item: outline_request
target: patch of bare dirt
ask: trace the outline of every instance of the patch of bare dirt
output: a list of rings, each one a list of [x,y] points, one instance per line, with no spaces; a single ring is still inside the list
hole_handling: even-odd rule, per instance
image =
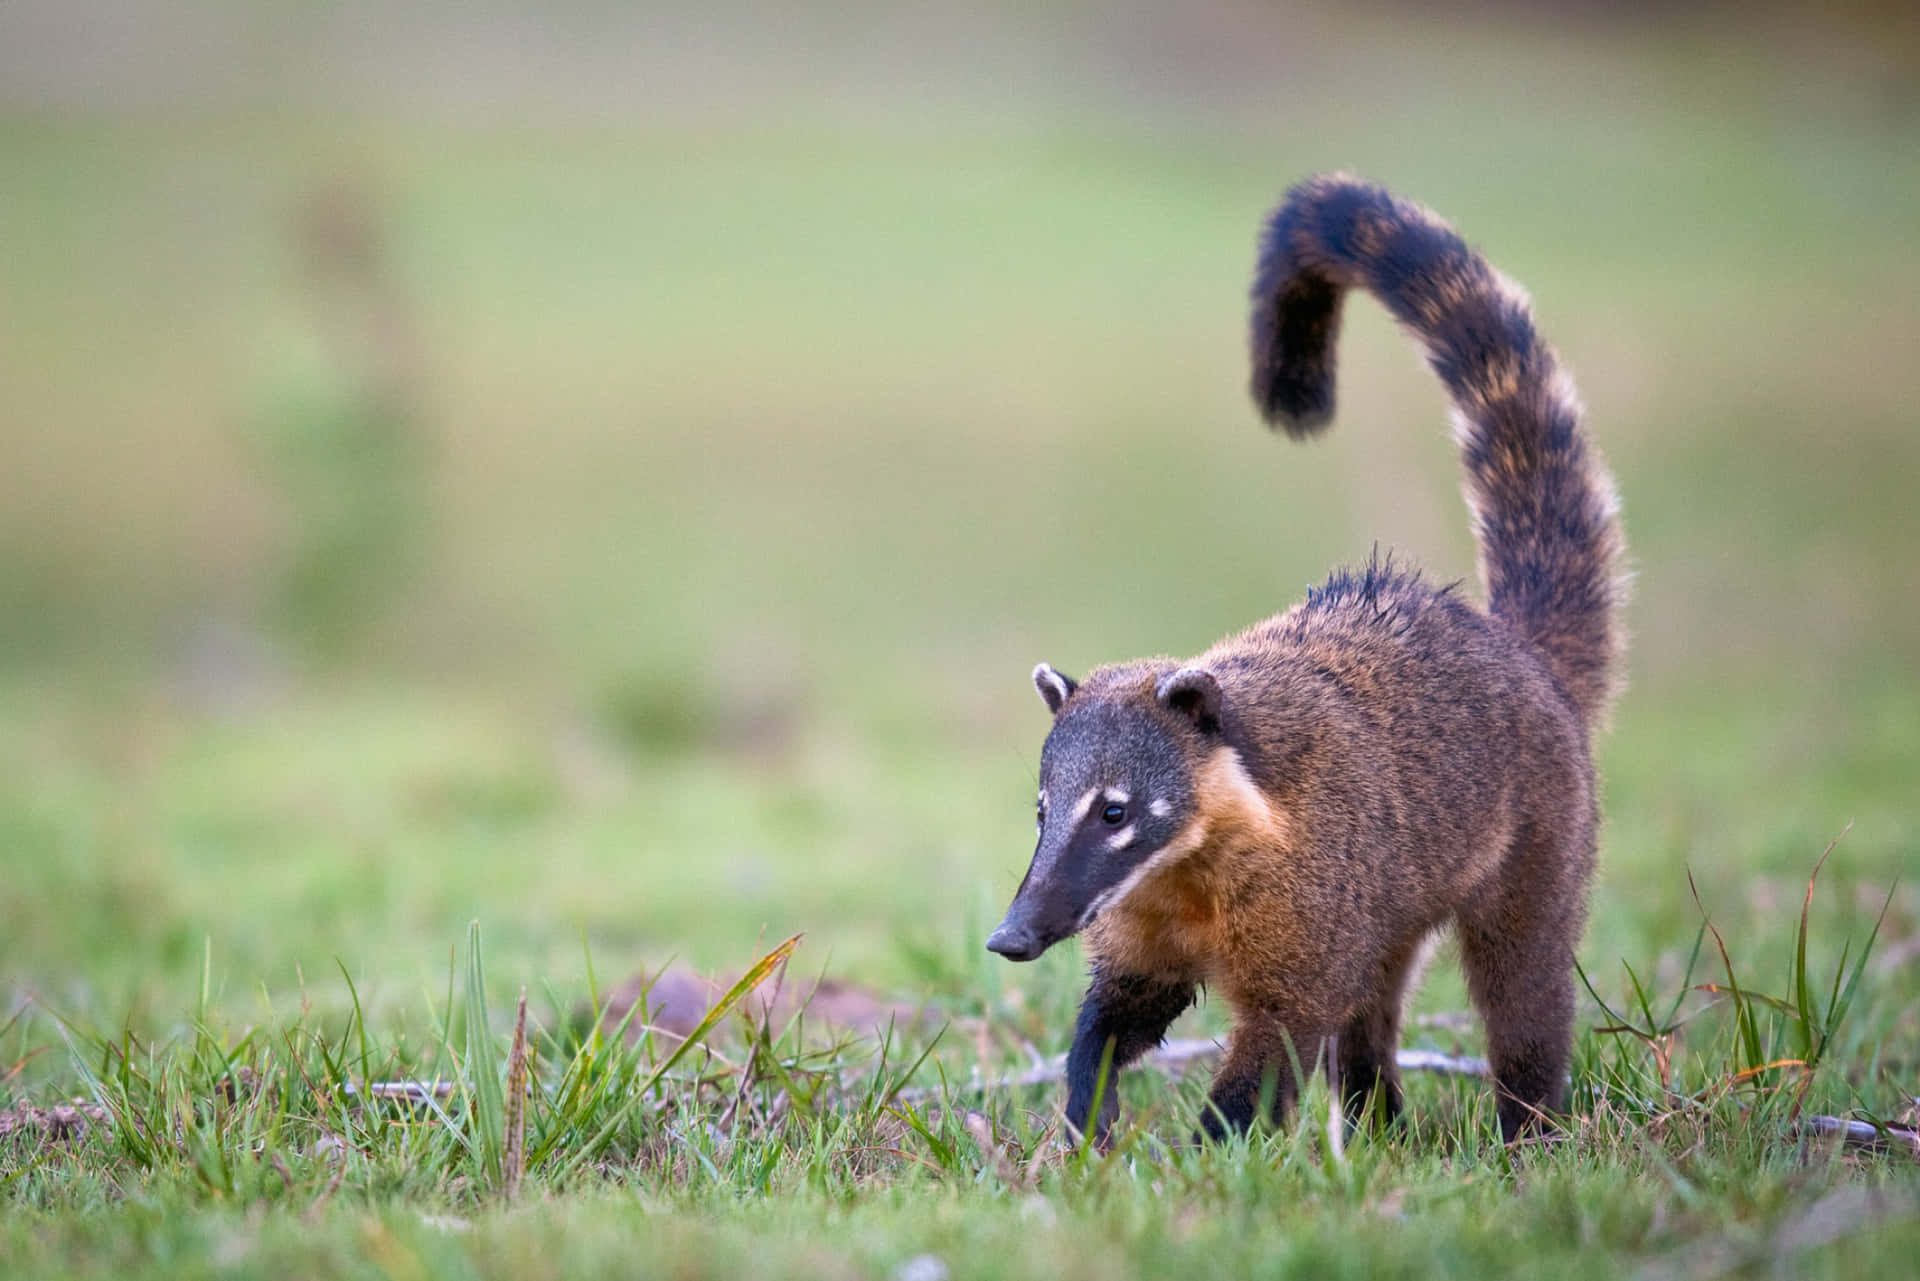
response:
[[[739,1008],[756,1023],[765,1020],[778,1030],[804,1010],[804,1025],[834,1034],[850,1033],[868,1038],[882,1035],[890,1025],[900,1031],[935,1028],[940,1020],[922,1005],[887,997],[855,983],[825,977],[816,983],[767,983],[744,998]],[[608,994],[600,1019],[604,1031],[615,1032],[644,995],[645,1009],[627,1024],[627,1040],[636,1042],[648,1029],[680,1038],[690,1035],[708,1012],[741,977],[737,974],[703,975],[689,967],[673,963],[661,971],[637,973]]]
[[[70,1104],[60,1104],[44,1109],[26,1103],[0,1112],[0,1140],[19,1132],[30,1132],[55,1140],[65,1140],[84,1136],[92,1127],[106,1125],[109,1120],[109,1113],[99,1105],[76,1099]]]

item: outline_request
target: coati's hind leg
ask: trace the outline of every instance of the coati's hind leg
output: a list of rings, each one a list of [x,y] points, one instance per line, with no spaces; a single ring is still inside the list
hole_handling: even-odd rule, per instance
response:
[[[1081,1135],[1086,1133],[1109,1042],[1113,1047],[1095,1130],[1095,1139],[1103,1145],[1118,1114],[1118,1077],[1120,1070],[1160,1043],[1171,1023],[1194,1002],[1194,983],[1097,970],[1082,1005],[1067,1065],[1068,1099],[1066,1109],[1067,1120]]]
[[[1270,1121],[1282,1124],[1295,1106],[1303,1077],[1317,1068],[1329,1029],[1302,1017],[1289,1017],[1289,1012],[1265,1009],[1255,1012],[1241,1011],[1233,1029],[1229,1050],[1213,1078],[1199,1136],[1200,1140],[1220,1140],[1231,1133],[1248,1131],[1259,1114],[1261,1098],[1272,1078]]]
[[[1457,926],[1469,992],[1485,1023],[1501,1133],[1507,1143],[1544,1126],[1548,1117],[1564,1108],[1574,1013],[1574,948],[1584,922],[1586,882],[1593,858],[1592,835],[1584,823],[1573,833],[1556,833],[1530,823],[1517,835],[1496,881],[1460,911]]]
[[[1351,1015],[1339,1034],[1337,1061],[1342,1103],[1349,1124],[1357,1126],[1367,1117],[1380,1129],[1395,1123],[1402,1111],[1402,1095],[1397,1067],[1402,1015],[1408,988],[1418,976],[1426,950],[1426,938],[1419,938],[1390,953],[1380,964],[1378,976],[1365,1003]]]

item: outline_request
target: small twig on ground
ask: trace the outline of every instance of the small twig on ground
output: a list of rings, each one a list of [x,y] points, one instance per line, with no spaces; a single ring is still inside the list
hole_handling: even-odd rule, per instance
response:
[[[1212,1039],[1173,1039],[1140,1060],[1139,1065],[1178,1075],[1193,1064],[1220,1057],[1223,1048]],[[1401,1070],[1484,1077],[1489,1073],[1484,1059],[1419,1050],[1401,1050],[1396,1059]],[[1060,1082],[1065,1079],[1065,1055],[1058,1056],[1022,1073],[952,1087],[951,1093],[980,1093],[1023,1088]],[[942,1091],[934,1086],[899,1091],[897,1101],[910,1104],[940,1097]]]
[[[1907,1126],[1890,1124],[1881,1126],[1858,1120],[1825,1115],[1813,1115],[1804,1119],[1800,1128],[1814,1138],[1832,1138],[1838,1136],[1845,1147],[1876,1151],[1901,1151],[1920,1160],[1920,1130]]]
[[[1845,1147],[1877,1151],[1902,1151],[1920,1160],[1920,1128],[1894,1124],[1877,1127],[1871,1123],[1826,1115],[1805,1117],[1800,1128],[1814,1137],[1838,1137]],[[1490,1074],[1486,1060],[1477,1057],[1449,1055],[1420,1049],[1401,1049],[1395,1058],[1401,1071],[1485,1078]],[[1140,1060],[1140,1064],[1177,1076],[1192,1064],[1216,1058],[1223,1052],[1218,1042],[1205,1039],[1175,1039]],[[955,1095],[997,1092],[1056,1083],[1065,1080],[1065,1056],[1059,1056],[1025,1072],[953,1087],[947,1092]],[[919,1087],[898,1092],[897,1102],[912,1104],[939,1099],[944,1092],[938,1087]]]
[[[457,1083],[449,1081],[397,1080],[393,1081],[369,1082],[364,1088],[364,1094],[374,1099],[419,1103],[432,1099],[444,1099],[453,1095],[458,1088]],[[346,1093],[350,1096],[362,1093],[361,1088],[350,1082],[346,1086]]]

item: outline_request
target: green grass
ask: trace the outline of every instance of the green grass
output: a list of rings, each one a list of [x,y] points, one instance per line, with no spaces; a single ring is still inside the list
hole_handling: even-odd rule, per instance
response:
[[[1795,80],[1756,50],[1642,33],[1587,42],[1366,18],[1257,101],[1118,109],[1073,79],[1044,102],[912,100],[889,112],[664,117],[618,126],[217,113],[0,117],[0,840],[0,1107],[87,1097],[114,1119],[79,1141],[0,1137],[0,1274],[889,1276],[923,1253],[963,1276],[1905,1275],[1920,1237],[1915,1162],[1806,1141],[1808,1113],[1898,1120],[1919,1093],[1920,591],[1915,591],[1920,167],[1912,101],[1809,57]],[[1590,920],[1571,1136],[1551,1149],[1503,1152],[1481,1082],[1415,1077],[1406,1133],[1328,1149],[1324,1087],[1308,1091],[1302,1125],[1212,1153],[1164,1147],[1196,1122],[1205,1075],[1128,1074],[1121,1150],[1101,1160],[1058,1144],[1055,1089],[972,1094],[963,1087],[1066,1049],[1082,966],[1073,946],[1016,969],[980,947],[1024,867],[1042,714],[1026,670],[1201,648],[1380,542],[1452,579],[1473,569],[1439,390],[1370,303],[1349,315],[1339,428],[1312,449],[1268,439],[1243,401],[1242,300],[1255,223],[1293,176],[1333,165],[1363,170],[1445,211],[1533,294],[1621,480],[1636,571],[1630,689],[1601,748],[1607,825]],[[326,447],[301,407],[349,402],[290,261],[287,213],[303,189],[342,174],[372,192],[418,332],[421,458],[393,589],[323,652],[276,626],[275,587],[305,531],[265,440]],[[931,1007],[947,1031],[903,1030],[885,1047],[728,1014],[712,1055],[592,1036],[594,994],[669,957],[736,973],[798,933],[787,982],[825,974]],[[524,1184],[507,1199],[509,1029],[524,987],[532,1035]],[[363,1100],[367,1082],[411,1076],[453,1086],[432,1108]],[[1467,1000],[1444,950],[1415,1011],[1453,1015]],[[1478,1028],[1441,1017],[1410,1031],[1412,1045],[1473,1054]],[[320,492],[375,465],[336,440]],[[1175,1031],[1221,1031],[1213,1005]]]
[[[96,1034],[43,1008],[22,1013],[0,1042],[55,1041],[68,1053],[61,1069],[111,1117],[80,1139],[0,1138],[10,1211],[0,1241],[17,1268],[49,1265],[85,1274],[174,1262],[206,1275],[296,1267],[303,1274],[569,1275],[627,1253],[626,1267],[675,1274],[881,1272],[928,1251],[980,1276],[1063,1272],[1149,1276],[1193,1258],[1235,1274],[1465,1275],[1497,1266],[1605,1276],[1636,1257],[1690,1274],[1785,1259],[1796,1275],[1844,1275],[1913,1241],[1920,1209],[1907,1156],[1854,1156],[1798,1128],[1815,1109],[1851,1110],[1887,1074],[1885,1024],[1850,1007],[1873,999],[1870,934],[1828,973],[1807,967],[1805,917],[1790,944],[1784,1001],[1744,986],[1722,952],[1721,998],[1703,1001],[1687,980],[1640,986],[1583,1039],[1575,1070],[1577,1119],[1557,1145],[1505,1151],[1480,1084],[1413,1078],[1406,1131],[1330,1147],[1325,1086],[1308,1091],[1299,1125],[1206,1151],[1160,1142],[1198,1119],[1199,1083],[1132,1075],[1124,1083],[1133,1123],[1106,1156],[1064,1147],[1046,1089],[975,1091],[947,1076],[967,1055],[807,1036],[804,1025],[743,1021],[712,1050],[627,1043],[564,1010],[530,1026],[532,1087],[519,1144],[512,1091],[502,1100],[502,1042],[490,1033],[478,927],[468,936],[463,987],[450,970],[418,1036],[371,1028],[357,1000],[336,1020],[298,1006],[235,1022],[219,1015],[207,980],[187,1022],[159,1044],[128,1028]],[[969,1023],[986,1044],[1044,1032],[1065,1013],[1002,1003]],[[368,1082],[396,1078],[449,1085],[436,1100],[369,1100]],[[792,949],[774,950],[714,1007],[715,1024]],[[525,1152],[526,1178],[515,1198],[502,1153]]]

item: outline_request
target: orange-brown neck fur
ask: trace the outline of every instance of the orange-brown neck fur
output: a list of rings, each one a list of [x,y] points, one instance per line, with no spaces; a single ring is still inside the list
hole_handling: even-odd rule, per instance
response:
[[[1255,784],[1232,747],[1217,747],[1194,772],[1194,816],[1171,843],[1157,853],[1086,932],[1086,949],[1096,965],[1105,963],[1220,986],[1225,973],[1219,961],[1232,938],[1231,904],[1235,888],[1255,878],[1283,877],[1291,842],[1288,817],[1278,803]]]

